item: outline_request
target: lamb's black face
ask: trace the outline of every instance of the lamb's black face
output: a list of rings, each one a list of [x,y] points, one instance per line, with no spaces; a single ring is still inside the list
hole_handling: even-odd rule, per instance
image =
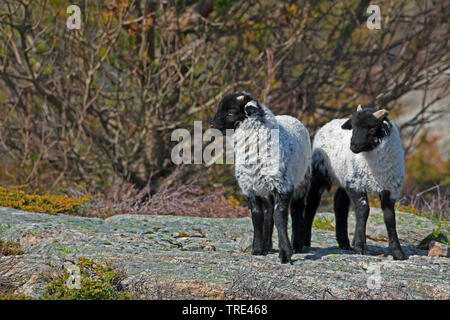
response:
[[[352,152],[357,153],[370,151],[376,148],[381,143],[381,139],[390,134],[389,127],[386,122],[387,120],[387,111],[383,109],[378,111],[374,109],[368,108],[363,110],[363,109],[358,108],[358,111],[353,116],[342,125],[342,129],[352,130],[352,134],[350,148]]]
[[[247,93],[243,92],[236,92],[225,95],[219,103],[217,110],[210,124],[212,128],[220,129],[224,134],[226,129],[236,129],[240,122],[241,122],[252,112],[257,112],[262,111],[257,101],[253,99],[251,95]],[[247,104],[252,101],[255,103],[247,105]]]

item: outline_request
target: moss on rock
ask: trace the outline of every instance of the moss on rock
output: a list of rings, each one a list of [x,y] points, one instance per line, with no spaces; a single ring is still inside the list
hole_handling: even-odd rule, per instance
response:
[[[104,266],[86,258],[79,258],[79,262],[78,266],[80,270],[80,289],[67,287],[67,281],[70,275],[65,271],[50,281],[49,285],[45,288],[45,292],[41,299],[52,300],[125,300],[132,298],[131,294],[123,290],[120,283],[124,275],[116,271],[110,266]]]

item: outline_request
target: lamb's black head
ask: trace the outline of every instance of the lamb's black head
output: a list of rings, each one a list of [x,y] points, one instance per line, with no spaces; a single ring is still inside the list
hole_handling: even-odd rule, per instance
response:
[[[378,111],[371,108],[362,109],[360,105],[359,105],[356,113],[353,114],[352,118],[348,120],[342,125],[342,129],[352,130],[352,134],[350,148],[352,152],[357,153],[370,151],[376,148],[381,142],[383,138],[390,135],[390,127],[387,116],[388,112],[384,109]]]
[[[235,92],[225,95],[219,102],[217,110],[211,122],[211,127],[221,130],[223,133],[227,129],[236,129],[241,122],[248,117],[254,115],[262,115],[263,111],[260,105],[249,93],[243,92]]]

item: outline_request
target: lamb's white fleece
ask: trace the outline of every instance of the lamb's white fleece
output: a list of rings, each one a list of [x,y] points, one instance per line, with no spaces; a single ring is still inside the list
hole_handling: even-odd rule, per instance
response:
[[[318,169],[324,174],[328,174],[333,180],[337,180],[342,187],[369,193],[379,193],[384,190],[390,191],[392,200],[399,199],[402,188],[405,174],[404,163],[404,154],[398,130],[392,122],[389,122],[390,127],[390,135],[382,139],[380,144],[372,151],[355,154],[350,149],[351,130],[345,130],[341,128],[342,124],[349,119],[335,119],[323,126],[316,134],[313,144],[313,166]]]
[[[241,189],[246,196],[252,195],[266,197],[275,190],[282,193],[294,192],[294,197],[303,197],[308,191],[311,173],[311,150],[309,133],[300,121],[293,117],[285,115],[276,116],[265,106],[261,104],[264,115],[251,115],[240,124],[232,136],[232,141],[234,145],[236,162],[235,167],[235,175]],[[270,137],[266,140],[269,147],[269,152],[264,153],[256,147],[265,137]],[[279,146],[279,157],[271,157]],[[279,139],[270,139],[277,131]]]

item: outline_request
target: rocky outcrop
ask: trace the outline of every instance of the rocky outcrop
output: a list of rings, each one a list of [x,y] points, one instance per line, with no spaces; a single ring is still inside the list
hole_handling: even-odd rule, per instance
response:
[[[367,228],[369,251],[364,257],[338,248],[332,231],[317,228],[313,230],[312,246],[307,253],[294,255],[292,264],[280,265],[276,251],[265,256],[250,256],[252,228],[250,217],[233,219],[142,215],[119,215],[104,219],[90,218],[65,215],[51,215],[26,212],[0,207],[0,240],[20,243],[21,254],[0,256],[0,294],[5,286],[16,294],[23,294],[36,298],[41,296],[52,272],[65,266],[76,263],[81,256],[100,263],[111,265],[125,275],[120,285],[137,298],[164,299],[225,299],[229,298],[260,299],[450,299],[449,258],[439,256],[429,257],[426,250],[417,249],[421,241],[438,228],[433,222],[425,218],[401,212],[397,213],[398,232],[401,244],[409,259],[405,261],[393,261],[387,250],[387,237],[380,209],[372,209]],[[333,215],[329,213],[321,213],[318,218],[334,224]],[[353,229],[354,219],[349,220],[349,230]],[[274,248],[278,247],[274,233]]]

